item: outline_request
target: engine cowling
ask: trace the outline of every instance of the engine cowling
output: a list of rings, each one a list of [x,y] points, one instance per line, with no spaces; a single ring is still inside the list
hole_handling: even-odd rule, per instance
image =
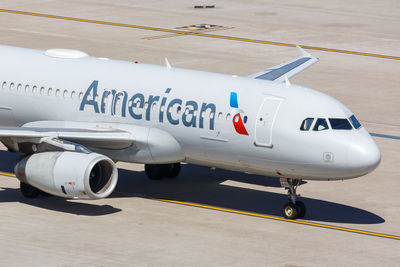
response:
[[[67,198],[96,199],[104,198],[110,195],[115,188],[118,178],[118,171],[113,161],[109,158],[103,155],[96,153],[82,153],[65,151],[63,152],[46,152],[34,154],[26,157],[19,161],[15,167],[15,173],[18,179],[23,182],[31,185],[47,193]]]

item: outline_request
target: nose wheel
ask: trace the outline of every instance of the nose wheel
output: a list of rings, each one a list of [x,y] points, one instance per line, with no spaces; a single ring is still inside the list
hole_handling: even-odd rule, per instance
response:
[[[306,208],[304,203],[300,201],[297,201],[297,197],[301,195],[297,195],[296,191],[297,187],[301,184],[301,180],[299,179],[286,179],[283,183],[281,179],[281,183],[285,185],[285,189],[289,190],[288,191],[288,196],[289,202],[285,204],[284,209],[284,216],[285,218],[294,220],[295,219],[304,217],[306,213]]]

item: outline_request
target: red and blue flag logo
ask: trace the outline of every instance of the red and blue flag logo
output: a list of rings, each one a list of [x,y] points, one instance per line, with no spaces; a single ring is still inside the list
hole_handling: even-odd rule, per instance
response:
[[[238,100],[237,93],[235,92],[231,92],[230,97],[230,107],[236,109],[235,114],[232,119],[234,127],[237,133],[243,135],[249,135],[246,129],[241,116],[241,110],[239,110]]]

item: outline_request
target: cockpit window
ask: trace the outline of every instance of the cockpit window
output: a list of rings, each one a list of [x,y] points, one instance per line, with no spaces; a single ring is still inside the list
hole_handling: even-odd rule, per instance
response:
[[[311,127],[312,124],[314,120],[314,118],[305,118],[307,119],[303,120],[302,125],[301,123],[300,130],[303,131],[308,131]]]
[[[329,129],[326,119],[322,118],[318,118],[313,129],[313,131],[320,131]]]
[[[361,127],[361,125],[359,121],[358,121],[354,115],[352,115],[349,119],[351,122],[354,128],[357,129]]]
[[[353,128],[347,119],[335,118],[329,118],[330,126],[331,124],[332,129],[339,130],[350,130]]]

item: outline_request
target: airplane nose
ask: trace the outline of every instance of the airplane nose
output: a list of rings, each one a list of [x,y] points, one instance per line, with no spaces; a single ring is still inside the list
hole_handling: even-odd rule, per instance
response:
[[[350,146],[348,150],[348,166],[353,170],[359,174],[364,175],[376,169],[379,164],[381,160],[381,153],[377,145],[370,135],[367,132],[365,135],[359,138],[353,142]]]

